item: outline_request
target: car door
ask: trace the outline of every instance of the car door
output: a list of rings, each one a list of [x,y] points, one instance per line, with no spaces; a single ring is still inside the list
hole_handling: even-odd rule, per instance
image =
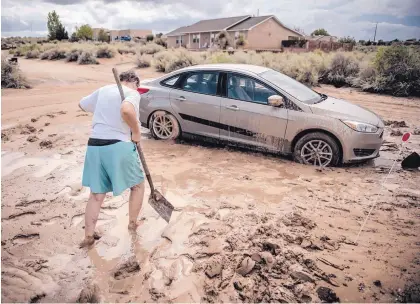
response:
[[[220,139],[253,146],[257,146],[266,150],[283,151],[285,133],[287,126],[288,110],[283,107],[275,107],[268,105],[268,97],[272,95],[280,95],[277,91],[262,81],[248,75],[237,73],[228,73],[223,75],[225,98],[222,99],[220,122],[227,127],[221,130]]]
[[[222,98],[218,96],[219,88],[218,90],[219,71],[192,71],[183,75],[178,86],[170,91],[171,106],[181,119],[181,126],[183,132],[201,135],[219,139],[220,106]]]

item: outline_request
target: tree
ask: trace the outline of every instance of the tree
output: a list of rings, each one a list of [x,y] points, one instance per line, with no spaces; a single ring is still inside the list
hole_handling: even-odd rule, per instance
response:
[[[148,35],[147,34],[146,39],[148,42],[150,41],[153,41],[154,40],[154,36],[152,35]]]
[[[92,40],[93,38],[93,30],[91,26],[87,24],[84,25],[83,24],[80,28],[76,28],[76,34],[79,39],[88,40]]]
[[[73,32],[69,40],[71,42],[76,42],[80,39],[77,37],[77,33],[75,32]]]
[[[306,36],[306,34],[303,28],[298,27],[294,27],[294,31],[299,33],[305,36]]]
[[[98,33],[98,40],[103,42],[107,42],[109,41],[109,37],[107,33],[106,33],[104,29],[100,29],[100,31]]]
[[[325,29],[321,28],[320,29],[316,29],[316,30],[312,32],[311,36],[316,36],[320,35],[321,36],[330,36],[330,35]]]
[[[47,27],[48,29],[48,39],[51,40],[59,40],[68,39],[68,34],[60,20],[60,18],[58,14],[57,14],[54,9],[53,11],[48,13]]]

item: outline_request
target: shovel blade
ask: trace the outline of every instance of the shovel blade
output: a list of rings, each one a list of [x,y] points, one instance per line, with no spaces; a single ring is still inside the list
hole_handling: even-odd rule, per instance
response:
[[[155,190],[150,196],[149,199],[149,203],[162,218],[168,223],[169,223],[174,207],[159,191]]]

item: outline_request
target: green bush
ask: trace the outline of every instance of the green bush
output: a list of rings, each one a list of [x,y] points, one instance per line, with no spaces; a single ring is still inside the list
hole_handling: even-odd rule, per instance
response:
[[[81,50],[76,49],[72,49],[71,51],[66,53],[66,57],[65,61],[68,62],[76,62],[78,60],[79,56],[82,52]]]
[[[147,34],[146,39],[148,42],[150,41],[153,41],[154,40],[154,36],[152,35],[148,35]]]
[[[40,52],[37,50],[31,50],[33,51],[28,51],[25,56],[25,58],[30,59],[34,59],[39,57],[40,56]]]
[[[419,52],[417,49],[400,45],[396,45],[388,47],[380,47],[374,60],[374,66],[377,72],[376,81],[376,91],[387,93],[398,96],[420,95],[420,57]]]
[[[352,79],[358,75],[360,69],[359,64],[355,59],[349,56],[346,56],[341,53],[336,53],[332,59],[332,61],[328,71],[326,79],[326,83],[332,84],[336,86],[340,86],[347,85],[351,84]]]
[[[157,71],[169,73],[178,69],[194,65],[198,63],[198,61],[195,54],[184,49],[175,49],[177,50],[160,52],[155,55],[153,62],[152,60],[152,65]]]
[[[167,42],[163,39],[160,37],[158,37],[154,39],[154,43],[156,43],[156,44],[161,46],[165,48],[167,48]]]
[[[115,55],[115,51],[107,46],[102,46],[98,48],[96,52],[96,57],[99,58],[113,58]]]
[[[91,51],[83,51],[78,57],[77,63],[81,65],[94,64],[99,64],[94,55]]]
[[[132,55],[136,54],[136,51],[134,49],[127,47],[121,47],[119,48],[118,49],[118,53],[122,55],[125,54],[134,54]]]
[[[8,60],[2,58],[1,67],[1,88],[14,88],[16,89],[29,88],[31,87],[26,79],[22,74],[19,68],[18,69],[18,65],[10,63]]]
[[[66,54],[65,50],[57,48],[53,48],[45,51],[42,53],[41,52],[40,59],[43,60],[47,60],[45,59],[52,60],[66,59]]]

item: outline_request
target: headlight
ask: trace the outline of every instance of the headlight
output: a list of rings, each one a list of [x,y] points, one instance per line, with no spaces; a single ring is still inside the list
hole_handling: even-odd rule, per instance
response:
[[[343,123],[352,129],[359,132],[368,133],[375,133],[379,130],[378,129],[376,126],[370,124],[354,121],[344,120]]]

